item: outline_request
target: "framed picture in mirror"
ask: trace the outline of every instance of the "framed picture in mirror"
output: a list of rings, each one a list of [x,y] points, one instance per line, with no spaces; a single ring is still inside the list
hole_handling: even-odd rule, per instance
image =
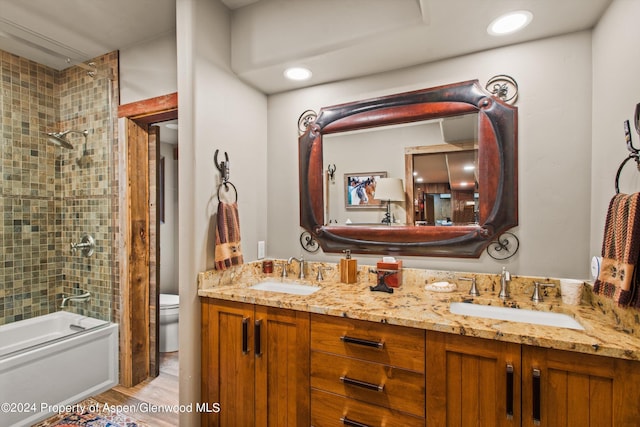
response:
[[[387,172],[361,172],[357,173],[344,173],[344,183],[345,205],[346,209],[379,208],[385,207],[383,202],[375,198],[375,192],[376,186],[379,180],[387,177]]]

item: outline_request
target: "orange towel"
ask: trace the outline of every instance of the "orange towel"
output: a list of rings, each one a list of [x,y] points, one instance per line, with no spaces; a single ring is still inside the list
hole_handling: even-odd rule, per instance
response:
[[[612,298],[618,305],[625,306],[632,304],[637,306],[640,302],[637,295],[638,281],[637,267],[640,253],[640,192],[631,195],[617,194],[611,200],[607,214],[605,228],[602,251],[603,260],[601,266],[600,273],[594,285],[594,293]]]
[[[215,264],[217,270],[224,270],[234,265],[238,265],[243,263],[243,257],[241,249],[239,219],[237,202],[229,203],[219,202],[217,212],[217,222],[215,252]]]

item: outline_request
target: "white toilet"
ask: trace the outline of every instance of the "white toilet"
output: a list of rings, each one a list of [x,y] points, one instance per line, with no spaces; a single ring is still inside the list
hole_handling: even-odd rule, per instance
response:
[[[159,319],[160,317],[159,348],[159,352],[173,352],[178,350],[179,343],[178,336],[179,308],[179,295],[169,294],[160,294],[160,310]]]

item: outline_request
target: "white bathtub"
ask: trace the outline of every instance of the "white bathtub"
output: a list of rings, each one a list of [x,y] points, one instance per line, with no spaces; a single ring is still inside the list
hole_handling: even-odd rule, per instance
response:
[[[73,404],[112,387],[118,383],[118,326],[108,322],[66,312],[59,312],[0,326],[0,426],[29,426],[51,415],[58,405]]]

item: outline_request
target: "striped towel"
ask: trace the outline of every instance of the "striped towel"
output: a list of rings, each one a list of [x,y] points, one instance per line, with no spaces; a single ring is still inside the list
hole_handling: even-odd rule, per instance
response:
[[[218,205],[217,214],[217,219],[215,251],[215,264],[217,270],[224,270],[234,265],[238,265],[243,263],[243,257],[241,249],[239,219],[237,202],[229,203],[220,201]]]
[[[623,306],[633,305],[637,307],[640,303],[638,296],[638,281],[637,266],[640,260],[640,192],[631,195],[617,194],[611,200],[606,218],[602,254],[603,259],[599,275],[594,285],[594,292],[613,299],[618,305]]]

